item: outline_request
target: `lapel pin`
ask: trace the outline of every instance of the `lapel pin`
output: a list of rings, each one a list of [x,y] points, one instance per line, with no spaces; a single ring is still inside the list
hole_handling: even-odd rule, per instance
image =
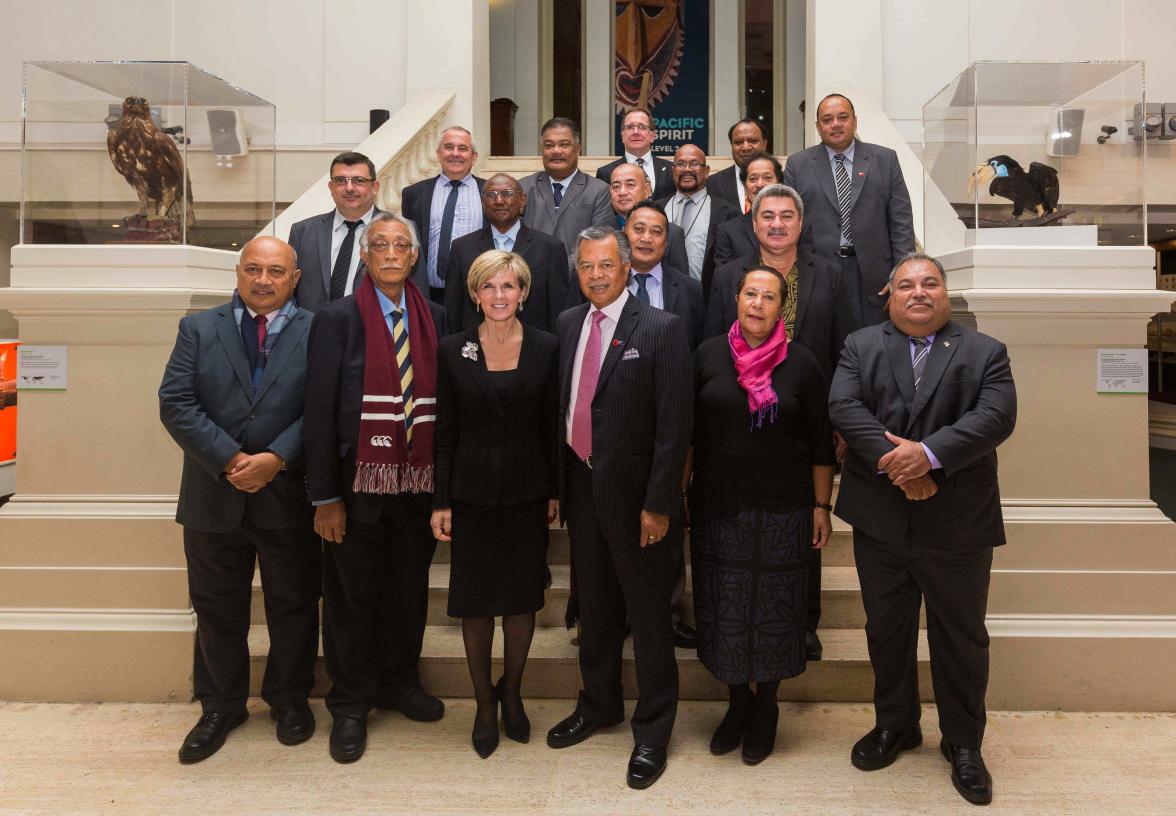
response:
[[[620,347],[623,343],[618,339],[613,338],[612,342],[612,346],[615,347]]]
[[[944,341],[944,347],[950,347],[951,343],[948,341]]]

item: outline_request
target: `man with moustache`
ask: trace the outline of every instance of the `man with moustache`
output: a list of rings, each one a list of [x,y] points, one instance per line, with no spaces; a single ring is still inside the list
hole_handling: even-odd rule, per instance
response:
[[[401,194],[402,214],[414,223],[421,241],[421,251],[413,272],[413,281],[434,303],[444,304],[446,274],[453,240],[484,227],[485,223],[480,195],[485,182],[471,174],[478,156],[469,131],[459,126],[452,126],[442,133],[436,154],[441,171],[438,175],[405,187]]]
[[[740,211],[722,199],[710,196],[705,186],[709,171],[704,152],[695,145],[685,144],[677,150],[674,157],[674,181],[677,193],[662,203],[670,220],[684,231],[689,265],[688,273],[695,279],[700,281],[711,276],[714,268],[714,246],[718,226],[724,222],[738,217]]]
[[[861,770],[877,770],[892,764],[900,752],[922,744],[916,661],[920,604],[925,601],[932,676],[941,734],[940,750],[951,765],[952,784],[966,801],[983,806],[992,800],[992,780],[981,755],[990,640],[984,623],[994,547],[1005,543],[998,483],[996,448],[1014,431],[1017,395],[1005,346],[992,338],[953,322],[943,266],[929,255],[910,254],[890,273],[889,321],[849,334],[829,393],[830,419],[848,443],[835,513],[853,526],[855,559],[867,618],[866,635],[875,678],[874,695],[876,726],[852,747],[851,762]]]
[[[743,215],[720,224],[715,242],[714,259],[715,269],[735,259],[756,252],[758,248],[750,212],[750,205],[759,191],[770,184],[780,184],[784,170],[775,156],[761,154],[752,158],[739,171],[739,178],[743,182],[747,201],[747,210]],[[709,292],[710,279],[703,281],[704,292]]]
[[[614,225],[617,230],[624,230],[630,211],[640,202],[650,199],[650,190],[647,179],[637,166],[632,164],[621,164],[612,171],[610,182],[610,197],[614,215]],[[685,243],[685,234],[679,226],[670,224],[668,228],[665,253],[668,265],[684,273],[688,271],[688,260]],[[577,305],[583,302],[582,294],[578,294],[578,287],[572,287],[572,294],[576,296],[571,305]]]
[[[554,236],[564,245],[570,267],[579,233],[589,226],[610,224],[613,217],[608,185],[594,177],[590,177],[578,171],[581,144],[579,128],[573,120],[563,117],[553,117],[541,127],[540,142],[544,170],[522,178],[521,184],[529,204],[522,216],[522,222],[531,228]]]
[[[596,173],[596,177],[607,184],[611,183],[613,171],[625,163],[634,164],[642,170],[653,193],[640,198],[663,198],[672,195],[674,188],[671,162],[652,154],[651,147],[656,136],[652,117],[648,109],[636,108],[626,113],[622,122],[621,137],[625,150],[623,156],[599,168]]]
[[[432,438],[435,408],[437,338],[445,334],[445,313],[409,279],[421,245],[410,220],[385,212],[373,218],[362,244],[368,275],[353,296],[332,303],[317,313],[310,334],[304,435],[310,501],[315,508],[314,529],[325,541],[323,639],[327,670],[333,685],[325,701],[334,719],[330,740],[330,756],[341,764],[359,760],[366,748],[368,713],[372,707],[397,709],[414,721],[436,721],[444,715],[444,703],[421,689],[418,666],[427,614],[428,574],[436,543],[430,527],[433,479]]]
[[[855,138],[857,122],[852,102],[841,94],[829,94],[817,105],[816,124],[822,142],[788,157],[782,181],[800,192],[808,213],[803,240],[822,258],[832,258],[840,267],[847,296],[843,307],[842,326],[846,332],[884,321],[888,274],[897,261],[915,250],[915,242],[911,203],[896,153],[892,149],[859,141]]]
[[[290,228],[289,243],[294,250],[301,266],[301,278],[295,292],[298,305],[313,312],[330,302],[351,294],[365,274],[359,250],[359,242],[371,218],[380,211],[374,204],[379,187],[373,162],[363,154],[349,151],[336,155],[331,162],[328,187],[335,205],[334,211],[299,221]]]
[[[639,697],[631,719],[635,745],[628,764],[627,783],[632,788],[648,788],[662,775],[677,705],[678,679],[668,610],[673,576],[672,551],[665,541],[672,513],[679,504],[683,471],[692,422],[692,374],[685,326],[680,318],[647,305],[629,292],[630,248],[625,235],[594,226],[581,233],[577,257],[577,277],[588,303],[564,312],[557,321],[560,346],[561,417],[567,446],[562,446],[560,507],[571,537],[573,566],[580,596],[580,667],[584,686],[574,712],[550,730],[546,741],[552,749],[572,746],[625,718],[621,684],[622,650],[626,612],[633,634]]]
[[[467,291],[468,272],[475,259],[484,252],[497,249],[520,254],[526,261],[531,273],[531,283],[525,305],[519,316],[522,323],[547,331],[553,331],[556,317],[563,308],[568,295],[567,259],[562,244],[553,237],[529,228],[520,221],[520,215],[528,201],[518,181],[508,174],[497,174],[486,181],[482,191],[482,202],[487,226],[454,241],[451,250],[448,270],[445,275],[446,285],[445,305],[448,327],[451,332],[462,331],[481,322]]]
[[[744,183],[739,174],[751,158],[757,155],[766,153],[768,149],[768,133],[765,125],[757,119],[748,117],[740,120],[729,129],[728,137],[734,162],[732,166],[710,176],[707,181],[707,188],[715,198],[720,198],[738,208],[742,214],[750,211],[750,197],[746,196]]]
[[[159,391],[161,421],[185,454],[176,518],[182,526],[189,594],[197,617],[193,685],[203,713],[178,750],[181,763],[198,762],[219,751],[228,733],[248,718],[250,601],[255,561],[260,567],[270,645],[262,687],[281,744],[294,745],[311,738],[316,725],[307,701],[314,684],[314,664],[317,651],[320,548],[306,498],[302,440],[307,338],[312,315],[296,306],[292,296],[300,277],[294,252],[283,240],[268,236],[251,239],[242,250],[237,267],[237,286],[231,302],[184,318]]]

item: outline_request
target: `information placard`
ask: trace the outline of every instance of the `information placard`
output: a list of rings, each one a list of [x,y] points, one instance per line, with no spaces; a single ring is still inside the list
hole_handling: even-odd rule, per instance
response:
[[[1148,393],[1147,349],[1139,348],[1122,349],[1101,348],[1096,350],[1096,391],[1100,393],[1113,393],[1144,394]]]
[[[67,386],[67,346],[57,346],[21,345],[18,350],[17,388],[21,390],[65,390]]]

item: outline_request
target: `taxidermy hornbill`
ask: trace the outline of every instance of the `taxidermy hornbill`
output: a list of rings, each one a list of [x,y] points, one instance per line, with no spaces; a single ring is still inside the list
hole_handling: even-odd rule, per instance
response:
[[[991,182],[988,191],[990,195],[1007,199],[1013,202],[1012,218],[1019,218],[1025,210],[1031,210],[1038,218],[1055,212],[1059,197],[1059,183],[1057,169],[1037,162],[1031,162],[1028,173],[1008,155],[999,155],[991,158],[984,164],[979,165],[971,175],[968,190],[970,196],[976,186]]]

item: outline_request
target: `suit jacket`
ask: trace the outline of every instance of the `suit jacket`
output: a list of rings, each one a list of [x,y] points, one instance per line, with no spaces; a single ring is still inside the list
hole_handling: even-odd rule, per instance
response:
[[[573,178],[569,189],[565,190],[559,208],[555,207],[548,174],[544,170],[523,178],[520,182],[527,197],[527,205],[521,220],[530,228],[552,235],[562,242],[569,260],[570,270],[579,232],[592,225],[612,226],[614,214],[608,185],[580,170]]]
[[[558,347],[555,335],[526,325],[513,387],[502,402],[490,381],[476,326],[442,339],[438,354],[437,420],[434,441],[435,479],[434,508],[450,508],[453,500],[475,505],[498,507],[557,497],[558,447],[560,441],[556,426],[558,411]],[[462,352],[470,343],[479,348],[474,360]]]
[[[909,339],[889,321],[854,332],[848,337],[830,390],[829,405],[832,424],[844,437],[848,445],[835,513],[855,528],[884,543],[903,546],[912,540],[923,547],[960,550],[996,546],[1005,542],[997,476],[996,447],[1013,432],[1016,416],[1016,394],[1006,347],[995,339],[950,321],[936,335],[919,388],[915,391]],[[939,489],[930,499],[912,502],[878,470],[877,461],[894,447],[883,435],[885,431],[925,444],[939,460],[943,469],[930,471]]]
[[[675,190],[673,175],[673,163],[656,155],[652,155],[653,173],[655,183],[651,198],[658,199],[672,195]],[[621,157],[597,169],[596,177],[607,185],[611,183],[611,174],[617,167],[626,162],[625,156]]]
[[[352,492],[364,381],[366,340],[356,298],[352,295],[329,304],[316,314],[310,330],[306,387],[306,428],[304,436],[309,494],[311,502],[343,497],[348,515],[362,522],[374,523],[379,518],[384,496]],[[428,306],[439,339],[446,334],[445,314],[441,306],[429,301]],[[425,318],[409,311],[409,322]]]
[[[855,140],[851,197],[851,213],[854,247],[869,301],[880,308],[886,298],[875,294],[884,287],[895,263],[915,248],[911,202],[895,152],[888,148]],[[821,257],[835,257],[840,244],[841,218],[834,178],[826,148],[822,142],[788,157],[782,182],[796,189],[802,197],[805,207],[801,244],[810,244]]]
[[[604,357],[592,405],[592,468],[593,498],[600,527],[611,546],[638,546],[641,509],[668,516],[680,506],[681,480],[693,422],[693,388],[691,360],[684,322],[673,314],[644,305],[630,295],[625,304],[611,343]],[[560,438],[565,441],[576,349],[589,304],[563,312],[558,321],[560,389]],[[560,505],[565,506],[567,456],[574,455],[566,444],[560,444]]]
[[[530,291],[520,318],[523,323],[547,331],[553,330],[558,313],[565,307],[568,285],[567,258],[561,243],[553,237],[529,228],[525,224],[520,226],[513,252],[522,256],[530,268],[532,279]],[[457,332],[479,324],[481,320],[469,296],[467,285],[469,269],[479,255],[494,248],[493,227],[488,225],[479,230],[457,239],[452,244],[446,276],[445,307],[449,331]]]
[[[186,527],[202,532],[223,533],[236,529],[244,520],[261,529],[281,529],[311,523],[312,516],[306,493],[303,463],[303,404],[305,393],[307,344],[312,314],[297,308],[275,342],[256,395],[242,337],[231,302],[181,319],[178,335],[159,390],[161,422],[185,454],[175,520]],[[252,495],[235,489],[224,476],[223,468],[239,450],[249,454],[270,451],[282,458],[287,465],[268,485]]]
[[[758,240],[755,235],[750,212],[719,225],[715,242],[714,257],[714,268],[719,268],[733,260],[748,255],[758,254],[759,248]],[[711,279],[703,279],[704,293],[709,297]]]
[[[295,223],[291,228],[288,241],[297,254],[301,277],[295,292],[296,301],[300,307],[314,312],[329,302],[330,282],[333,266],[331,258],[332,233],[336,209],[318,216],[314,216]],[[366,274],[366,267],[361,256],[357,269],[353,288],[358,285]],[[372,216],[384,212],[377,207]]]
[[[733,164],[725,169],[709,175],[706,185],[708,191],[715,197],[720,198],[730,204],[734,205],[739,213],[743,213],[744,202],[740,199],[737,182],[738,166]]]
[[[831,378],[841,346],[841,305],[845,296],[840,267],[831,260],[821,259],[801,248],[798,254],[799,275],[797,312],[792,336],[788,339],[806,346],[816,359],[827,381]],[[704,340],[727,332],[737,318],[736,296],[738,280],[744,271],[759,263],[758,252],[733,261],[716,271],[712,295],[708,304]]]
[[[724,223],[740,216],[741,210],[731,207],[729,203],[720,198],[710,197],[710,206],[708,227],[703,264],[700,271],[701,275],[700,280],[709,280],[713,275],[715,268],[715,244],[719,226]],[[672,215],[669,208],[672,196],[659,202],[667,211],[668,216]],[[689,272],[688,263],[687,266],[679,267],[684,271]]]
[[[401,211],[403,216],[414,222],[421,245],[420,252],[411,277],[428,297],[429,283],[427,274],[429,251],[429,234],[431,223],[431,209],[436,183],[439,176],[435,175],[403,188],[401,195]],[[474,177],[479,193],[484,189],[485,179]],[[445,274],[446,270],[438,270],[438,275]],[[482,227],[487,224],[483,214]]]
[[[681,318],[686,326],[688,344],[692,353],[703,339],[703,332],[706,316],[700,282],[663,261],[662,268],[663,304],[664,310]],[[581,289],[576,285],[573,292],[569,292],[568,309],[587,302]]]

